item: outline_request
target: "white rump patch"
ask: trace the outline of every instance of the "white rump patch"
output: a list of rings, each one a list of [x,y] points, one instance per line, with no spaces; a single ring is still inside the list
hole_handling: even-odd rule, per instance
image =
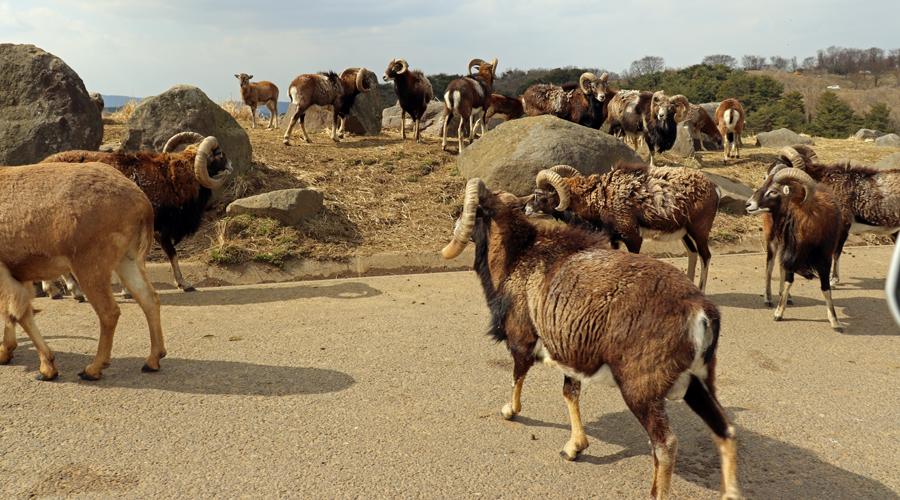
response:
[[[289,93],[292,104],[297,102],[297,98],[298,90],[297,88],[292,86],[291,88],[290,86]]]
[[[688,334],[691,341],[694,346],[694,358],[690,367],[679,375],[667,394],[667,399],[672,400],[679,400],[683,399],[690,382],[691,375],[696,376],[701,382],[705,382],[708,376],[708,369],[703,358],[704,354],[709,347],[712,341],[711,331],[709,329],[709,320],[704,311],[700,310],[695,312],[688,324]]]

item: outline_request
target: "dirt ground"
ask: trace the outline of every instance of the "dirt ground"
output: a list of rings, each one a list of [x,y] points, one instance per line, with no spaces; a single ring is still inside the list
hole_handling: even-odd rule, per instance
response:
[[[458,175],[455,153],[441,152],[439,139],[425,137],[423,145],[401,140],[398,131],[386,131],[376,137],[350,136],[335,144],[325,133],[312,135],[313,144],[302,143],[296,136],[292,147],[281,144],[282,130],[250,129],[248,120],[241,117],[253,147],[253,165],[248,173],[236,178],[221,201],[210,210],[200,231],[179,245],[181,260],[197,260],[224,265],[255,261],[279,266],[290,259],[344,260],[356,255],[370,255],[385,252],[429,252],[441,248],[458,212],[465,179]],[[325,211],[296,227],[285,227],[276,221],[245,216],[225,217],[226,203],[241,197],[291,187],[309,187],[321,190],[325,195]],[[755,187],[760,184],[776,150],[752,147],[755,139],[747,137],[741,159],[723,165],[721,151],[703,152],[691,160],[664,153],[660,163],[666,165],[685,165],[733,178]],[[719,213],[711,237],[714,253],[736,253],[760,250],[761,223],[758,217]],[[873,163],[897,150],[859,141],[816,138],[815,150],[823,161],[836,161],[848,158],[863,163]],[[126,131],[121,118],[108,117],[106,122],[104,142],[121,141]],[[651,246],[650,250],[661,255],[680,254],[683,249]],[[885,243],[884,238],[868,237],[851,239],[850,244]],[[156,261],[165,260],[161,250],[156,247],[151,258]]]

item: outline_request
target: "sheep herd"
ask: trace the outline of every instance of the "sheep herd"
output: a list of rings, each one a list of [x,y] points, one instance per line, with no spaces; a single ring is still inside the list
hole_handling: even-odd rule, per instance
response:
[[[654,465],[651,494],[655,499],[669,496],[677,443],[666,416],[665,399],[683,400],[712,430],[721,461],[723,498],[739,498],[735,432],[716,396],[714,375],[720,320],[718,308],[704,295],[710,264],[709,236],[721,196],[717,186],[695,169],[653,166],[653,156],[673,146],[676,122],[687,122],[694,138],[705,132],[724,144],[725,159],[739,155],[744,113],[737,99],[724,100],[714,118],[684,97],[655,92],[610,89],[607,75],[583,74],[575,85],[534,85],[517,98],[493,93],[497,60],[472,59],[467,76],[451,81],[443,96],[442,147],[446,149],[449,121],[458,115],[458,148],[475,139],[475,129],[495,114],[513,118],[549,114],[597,129],[606,122],[611,132],[634,145],[647,144],[650,164],[618,164],[602,175],[585,176],[569,165],[547,165],[536,175],[533,192],[525,197],[490,189],[478,178],[467,181],[462,212],[442,256],[455,259],[471,242],[475,247],[475,265],[490,312],[490,335],[506,343],[515,364],[512,396],[500,413],[509,420],[521,411],[521,392],[528,369],[538,360],[558,367],[564,374],[563,394],[570,414],[571,436],[561,454],[571,461],[588,445],[578,406],[582,381],[603,381],[617,387],[650,438]],[[160,301],[148,278],[145,263],[152,237],[166,250],[179,288],[191,292],[180,271],[174,245],[198,229],[205,205],[233,172],[216,139],[187,131],[172,138],[162,152],[112,153],[77,151],[58,153],[39,165],[0,168],[0,300],[5,322],[0,364],[9,363],[16,347],[15,325],[21,325],[38,351],[40,379],[51,380],[59,376],[55,361],[34,320],[32,282],[63,277],[79,285],[101,322],[97,356],[79,375],[86,380],[98,380],[109,363],[113,335],[120,312],[109,286],[115,274],[146,315],[152,345],[143,370],[156,371],[166,353],[160,321]],[[748,200],[747,212],[765,217],[767,303],[772,304],[770,278],[776,264],[781,272],[780,299],[773,318],[782,319],[795,274],[820,280],[831,327],[841,330],[831,298],[831,285],[838,283],[840,254],[849,233],[871,231],[893,234],[900,230],[900,170],[877,170],[856,165],[820,163],[811,148],[798,146],[782,150],[761,188]],[[305,113],[312,104],[333,108],[332,139],[339,140],[357,95],[374,89],[374,74],[365,68],[349,68],[343,72],[299,75],[287,89],[294,110],[283,138],[287,145],[297,123],[306,142]],[[402,59],[391,59],[382,79],[393,82],[404,117],[409,114],[415,124],[415,140],[420,141],[420,123],[435,94],[427,78]],[[638,254],[644,238],[681,241],[689,254],[687,276],[666,263]],[[276,125],[278,88],[269,82],[251,83],[252,75],[238,74],[243,101],[254,111],[262,104],[271,110],[269,128]],[[698,256],[701,264],[698,286],[694,284]],[[564,224],[549,224],[541,219],[549,216]],[[623,243],[629,252],[615,250]]]

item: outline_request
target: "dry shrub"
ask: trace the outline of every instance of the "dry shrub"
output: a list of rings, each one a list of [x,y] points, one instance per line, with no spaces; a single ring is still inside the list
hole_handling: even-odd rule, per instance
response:
[[[116,122],[123,123],[127,121],[131,116],[136,108],[138,104],[137,100],[132,99],[132,100],[127,101],[124,105],[114,112],[109,113],[109,118]]]

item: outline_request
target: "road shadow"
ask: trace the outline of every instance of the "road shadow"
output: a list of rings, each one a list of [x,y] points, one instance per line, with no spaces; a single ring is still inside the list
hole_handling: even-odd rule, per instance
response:
[[[784,499],[807,498],[876,499],[897,498],[896,493],[882,483],[823,461],[812,451],[736,426],[739,449],[738,477],[744,494],[749,498]],[[687,481],[715,491],[720,488],[720,459],[708,428],[683,404],[668,404],[668,411],[673,430],[678,438],[678,453],[675,465],[675,474]],[[623,448],[612,455],[602,456],[590,455],[590,448],[575,462],[596,465],[609,465],[630,457],[644,456],[647,462],[647,489],[650,489],[652,461],[646,433],[631,412],[618,412],[604,415],[584,427],[586,432],[591,438]],[[549,423],[519,416],[515,420],[527,426],[548,427],[569,430],[568,425]],[[733,407],[729,414],[744,410]],[[562,439],[558,444],[560,449],[566,441]]]
[[[81,381],[77,374],[93,360],[93,356],[77,353],[53,351],[61,373],[57,381],[44,383],[83,384],[98,388],[150,389],[180,393],[212,395],[267,396],[307,395],[333,393],[347,389],[355,383],[354,377],[346,373],[330,369],[288,366],[274,366],[243,362],[187,359],[174,357],[164,358],[161,362],[161,371],[153,373],[140,372],[146,359],[134,357],[113,357],[111,366],[105,370],[101,380],[94,382]],[[38,357],[29,342],[23,341],[19,346],[11,363],[0,367],[0,371],[23,367],[28,372],[22,376],[31,376],[37,373]]]
[[[313,298],[354,299],[371,297],[382,295],[381,291],[361,282],[342,282],[334,284],[321,284],[305,283],[292,286],[281,286],[246,288],[209,288],[190,293],[176,292],[160,294],[161,304],[175,306],[243,305]]]
[[[335,143],[335,147],[339,149],[367,149],[373,147],[397,144],[403,142],[401,138],[397,137],[397,138],[382,136],[371,136],[357,141],[347,142],[339,142]]]
[[[900,335],[900,331],[890,315],[886,301],[882,298],[874,297],[841,297],[841,290],[837,289],[833,294],[833,300],[839,319],[845,326],[844,335],[863,336]],[[793,305],[787,305],[782,323],[799,322],[821,323],[823,331],[832,331],[828,322],[824,299],[792,294]],[[708,296],[717,306],[770,311],[774,313],[774,309],[764,305],[762,293],[756,294],[730,292]],[[813,307],[821,310],[821,315],[812,319],[798,318],[791,310],[800,307]],[[777,303],[777,296],[773,296],[773,300]]]

